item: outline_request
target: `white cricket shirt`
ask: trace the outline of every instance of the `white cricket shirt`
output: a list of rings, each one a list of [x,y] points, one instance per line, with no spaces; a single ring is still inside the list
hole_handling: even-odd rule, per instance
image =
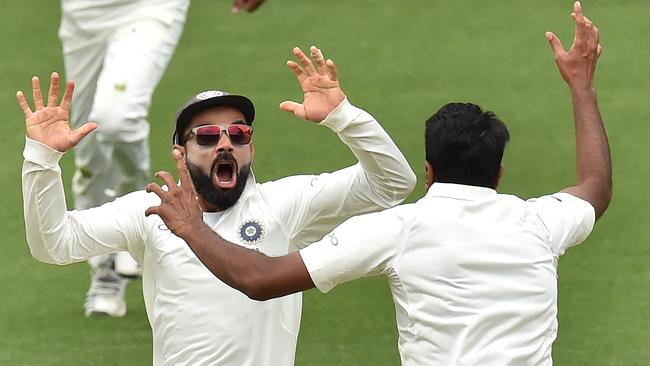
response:
[[[567,248],[584,240],[592,229],[595,219],[594,209],[589,203],[566,193],[559,193],[526,201],[482,187],[435,183],[423,198],[413,204],[404,205],[381,212],[352,218],[318,242],[299,251],[318,290],[327,292],[338,284],[368,275],[384,275],[388,277],[396,309],[400,356],[403,365],[475,366],[480,365],[552,365],[551,347],[557,333],[557,259]]]
[[[126,250],[142,265],[145,305],[153,333],[153,365],[175,365],[284,366],[293,364],[301,311],[301,294],[263,302],[254,301],[223,283],[204,267],[185,242],[171,233],[158,216],[144,217],[144,210],[161,202],[156,195],[139,190],[97,208],[67,212],[58,162],[62,154],[28,139],[24,150],[23,191],[27,240],[33,256],[42,262],[64,264],[83,260],[97,255]],[[400,202],[413,190],[416,178],[402,154],[371,115],[350,105],[346,99],[321,123],[334,130],[358,158],[359,164],[334,172],[308,176],[295,176],[257,185],[252,175],[236,205],[221,214],[204,214],[204,221],[227,240],[272,256],[283,255],[314,242],[350,216],[390,207]]]

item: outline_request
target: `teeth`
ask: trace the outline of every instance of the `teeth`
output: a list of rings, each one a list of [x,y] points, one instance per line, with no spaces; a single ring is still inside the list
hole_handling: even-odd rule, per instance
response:
[[[236,166],[233,162],[225,160],[227,161],[222,161],[218,163],[216,171],[216,175],[217,181],[221,184],[228,185],[233,182],[233,175]],[[227,173],[227,177],[223,175]]]

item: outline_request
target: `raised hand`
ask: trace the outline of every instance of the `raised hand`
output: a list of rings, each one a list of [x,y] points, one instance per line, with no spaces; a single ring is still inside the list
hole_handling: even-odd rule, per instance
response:
[[[180,185],[178,185],[171,174],[165,171],[159,171],[154,175],[163,180],[167,186],[167,191],[164,191],[157,183],[151,183],[146,186],[146,191],[155,193],[161,200],[160,206],[149,207],[145,212],[145,216],[155,214],[161,217],[167,227],[176,235],[182,238],[198,228],[197,226],[204,224],[202,217],[203,210],[200,205],[197,194],[193,185],[185,160],[178,147],[174,147],[172,154],[176,164],[180,179]]]
[[[602,51],[602,47],[599,42],[599,31],[595,26],[583,13],[580,2],[576,1],[574,4],[574,11],[571,16],[575,22],[575,34],[573,44],[568,52],[565,51],[558,37],[551,32],[546,32],[546,37],[549,41],[553,50],[556,63],[562,77],[572,89],[591,89],[597,61]]]
[[[295,74],[299,82],[304,94],[304,99],[303,104],[291,101],[285,101],[280,104],[281,109],[293,113],[300,118],[318,123],[325,119],[330,112],[344,100],[345,96],[339,84],[336,66],[332,60],[325,60],[321,50],[314,46],[309,49],[314,62],[306,56],[300,48],[296,47],[293,50],[294,55],[298,58],[300,65],[293,61],[288,61],[287,65]]]
[[[572,46],[567,53],[564,49],[560,41],[553,33],[547,31],[546,36],[550,43],[554,53],[556,63],[561,75],[570,87],[574,114],[576,137],[576,174],[577,180],[575,185],[564,189],[563,191],[587,201],[594,207],[596,219],[600,217],[607,208],[611,199],[612,189],[612,180],[610,151],[604,126],[599,110],[593,81],[597,60],[602,50],[599,40],[599,31],[588,18],[584,16],[580,2],[576,1],[574,5],[574,11],[571,16],[575,22],[575,34]]]
[[[52,72],[47,104],[44,106],[39,78],[35,76],[32,79],[33,98],[35,109],[36,110],[32,111],[22,91],[17,92],[18,103],[24,114],[26,127],[26,135],[31,139],[39,142],[51,148],[61,152],[65,152],[72,148],[85,136],[94,130],[98,126],[94,123],[87,123],[78,129],[73,131],[70,129],[68,119],[74,87],[74,82],[68,80],[66,87],[61,103],[57,105],[58,94],[59,90],[59,75]]]

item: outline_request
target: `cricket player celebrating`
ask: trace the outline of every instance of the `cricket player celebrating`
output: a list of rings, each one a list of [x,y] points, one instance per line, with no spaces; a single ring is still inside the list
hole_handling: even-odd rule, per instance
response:
[[[315,287],[326,293],[338,284],[368,275],[388,276],[396,309],[401,360],[403,365],[552,365],[551,351],[557,332],[557,259],[566,249],[583,241],[591,231],[595,220],[603,214],[611,198],[611,166],[609,149],[592,82],[596,63],[601,50],[597,28],[583,15],[580,3],[575,3],[573,15],[576,27],[575,40],[569,52],[565,52],[555,34],[547,33],[560,72],[571,90],[575,119],[577,151],[577,184],[554,194],[525,201],[515,196],[498,194],[495,190],[502,173],[501,160],[509,134],[505,125],[492,112],[484,112],[474,104],[452,103],[442,107],[426,122],[426,195],[416,203],[350,219],[319,242],[284,257],[268,257],[226,242],[201,221],[201,210],[192,191],[181,148],[174,153],[181,179],[180,188],[168,174],[161,174],[170,189],[165,192],[153,182],[147,188],[161,197],[163,205],[150,208],[147,213],[160,215],[171,230],[185,240],[211,271],[228,284],[259,300],[273,298]]]
[[[154,90],[161,78],[181,36],[190,0],[62,0],[59,36],[62,43],[66,77],[75,81],[76,96],[71,112],[71,124],[76,129],[88,121],[97,122],[98,129],[75,146],[75,173],[73,179],[74,202],[77,209],[91,208],[112,200],[116,197],[143,188],[148,181],[150,173],[149,132],[148,114]],[[140,269],[126,252],[90,258],[92,278],[84,306],[84,315],[103,314],[122,317],[126,312],[124,290],[128,281],[124,278],[139,275]],[[233,12],[255,10],[264,0],[233,0]]]
[[[95,129],[97,124],[88,123],[75,130],[69,129],[68,120],[74,84],[69,80],[61,104],[57,105],[59,77],[53,73],[47,102],[43,102],[38,77],[32,80],[35,110],[31,109],[21,91],[16,95],[26,120],[26,144],[24,152],[23,179],[24,209],[27,238],[32,255],[44,263],[65,264],[121,250],[128,250],[142,266],[145,305],[153,333],[154,365],[186,365],[279,366],[293,364],[301,311],[301,296],[293,295],[267,302],[253,301],[214,277],[182,239],[172,233],[158,215],[145,216],[146,209],[161,204],[156,194],[138,191],[98,207],[67,212],[59,162],[62,155]],[[316,241],[350,216],[395,206],[413,190],[416,178],[401,152],[373,117],[350,104],[339,85],[336,66],[331,60],[325,60],[320,50],[311,47],[312,62],[298,47],[293,50],[300,63],[289,61],[288,66],[295,73],[304,93],[304,103],[285,101],[279,107],[304,119],[332,128],[357,158],[358,164],[335,172],[308,176],[295,176],[261,184],[256,184],[251,168],[254,155],[253,135],[254,106],[247,97],[212,90],[199,93],[182,106],[177,116],[174,134],[175,148],[183,151],[201,207],[204,222],[223,237],[243,247],[273,256],[283,255]]]

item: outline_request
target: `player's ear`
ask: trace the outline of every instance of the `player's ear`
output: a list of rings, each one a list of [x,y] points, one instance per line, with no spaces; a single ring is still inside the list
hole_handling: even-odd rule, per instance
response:
[[[500,182],[504,172],[504,168],[503,164],[501,164],[499,169],[495,185],[495,189],[497,188]]]
[[[435,180],[435,176],[433,168],[429,161],[425,161],[425,191],[427,191],[432,184],[433,184]]]

